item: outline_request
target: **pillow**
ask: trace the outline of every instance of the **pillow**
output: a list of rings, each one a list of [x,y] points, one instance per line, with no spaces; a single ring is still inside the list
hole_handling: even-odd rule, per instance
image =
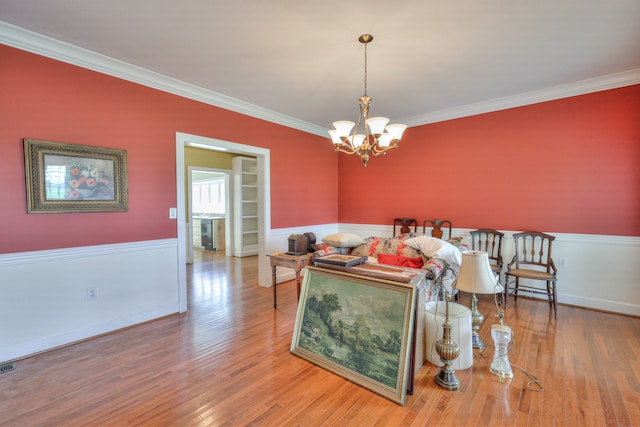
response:
[[[408,246],[415,248],[421,251],[423,255],[427,256],[429,258],[437,258],[445,261],[452,267],[456,274],[458,273],[462,262],[461,251],[452,244],[437,238],[429,236],[418,236],[405,241]]]
[[[336,247],[350,248],[358,246],[366,242],[358,235],[347,233],[336,233],[324,237],[322,240],[323,242]]]
[[[377,255],[377,251],[381,238],[375,237],[366,238],[364,243],[353,248],[351,253],[352,255],[374,257]]]
[[[386,254],[410,257],[416,257],[421,256],[420,252],[416,249],[407,245],[404,240],[393,237],[384,238],[378,237],[369,237],[365,239],[365,243],[356,247],[354,247],[351,253],[352,255],[376,257],[380,254]]]
[[[424,264],[422,257],[410,257],[394,255],[386,254],[378,254],[378,263],[382,264],[393,265],[415,268],[421,268]]]

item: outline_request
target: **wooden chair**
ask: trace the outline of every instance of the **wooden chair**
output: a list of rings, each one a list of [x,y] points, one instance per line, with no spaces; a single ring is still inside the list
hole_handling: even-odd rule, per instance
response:
[[[494,229],[482,228],[470,232],[471,240],[471,249],[474,250],[487,251],[493,272],[499,275],[502,273],[503,261],[501,253],[501,246],[504,235],[505,234]]]
[[[416,232],[417,230],[417,220],[414,218],[395,218],[393,222],[393,237],[397,236],[396,235],[396,227],[400,226],[400,233],[398,234],[403,234],[411,232],[410,227],[413,227],[413,231]]]
[[[450,220],[434,219],[428,219],[423,221],[423,233],[426,234],[427,226],[432,227],[431,236],[436,238],[443,239],[443,232],[442,227],[448,224],[448,228],[449,232],[448,239],[452,237],[452,224]]]
[[[505,276],[505,307],[509,292],[509,279],[514,278],[513,296],[516,301],[519,292],[538,294],[546,294],[554,313],[554,318],[557,318],[557,292],[556,288],[557,278],[557,270],[552,257],[552,243],[556,237],[540,232],[529,231],[514,234],[515,248],[515,254],[513,260],[508,264]],[[520,279],[538,280],[546,282],[546,290],[537,286],[519,284]]]

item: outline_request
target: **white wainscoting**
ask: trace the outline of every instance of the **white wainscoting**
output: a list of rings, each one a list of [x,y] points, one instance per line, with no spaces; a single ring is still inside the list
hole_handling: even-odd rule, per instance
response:
[[[0,336],[0,362],[12,360],[160,317],[179,312],[179,300],[176,238],[150,241],[8,254],[0,256],[0,322],[3,326]],[[88,288],[95,288],[96,297],[90,301],[87,297]]]
[[[553,246],[553,258],[558,269],[558,301],[565,304],[631,315],[640,317],[640,292],[638,284],[640,280],[640,237],[603,235],[548,233],[556,236]],[[339,224],[339,231],[354,233],[362,237],[377,236],[384,237],[393,235],[393,227],[385,225]],[[499,230],[505,233],[502,251],[505,264],[504,269],[513,256],[514,250],[512,235],[520,231]],[[464,236],[463,243],[470,245],[469,229],[459,229],[453,228],[453,236]],[[566,259],[566,266],[560,266],[558,261],[562,258]]]
[[[0,339],[0,363],[16,359],[171,314],[180,312],[180,293],[178,281],[177,239],[159,240],[0,255],[0,319],[3,329]],[[551,233],[557,237],[554,243],[554,259],[566,258],[566,267],[558,267],[558,297],[560,303],[640,316],[640,294],[637,283],[640,276],[640,237],[567,234]],[[288,237],[295,233],[314,232],[319,244],[324,236],[337,232],[348,232],[364,236],[392,236],[393,227],[381,225],[342,224],[319,225],[270,230],[266,243],[267,253],[286,252],[288,248]],[[502,255],[507,263],[513,255],[512,231],[505,231],[506,235]],[[294,279],[294,271],[278,267],[277,283]],[[271,286],[271,273],[268,257],[263,257],[265,276],[261,286]],[[453,236],[464,236],[467,243],[469,229],[454,229]],[[92,301],[87,299],[87,288],[95,288],[97,295]]]

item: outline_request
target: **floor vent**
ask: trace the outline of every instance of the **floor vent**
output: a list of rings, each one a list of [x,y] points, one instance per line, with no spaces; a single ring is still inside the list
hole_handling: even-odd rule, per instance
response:
[[[13,370],[16,368],[16,363],[14,362],[10,362],[12,363],[8,363],[0,365],[0,374],[3,373]]]

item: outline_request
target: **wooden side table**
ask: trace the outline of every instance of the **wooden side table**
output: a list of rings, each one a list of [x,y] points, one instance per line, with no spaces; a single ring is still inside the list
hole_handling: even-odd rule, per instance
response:
[[[312,253],[309,253],[301,255],[293,255],[285,253],[276,253],[266,256],[270,257],[270,263],[272,270],[272,280],[273,294],[274,310],[277,306],[277,294],[276,290],[277,286],[276,279],[276,270],[278,266],[294,269],[295,273],[297,294],[298,301],[299,300],[301,288],[300,279],[300,274],[302,269],[311,264]]]

